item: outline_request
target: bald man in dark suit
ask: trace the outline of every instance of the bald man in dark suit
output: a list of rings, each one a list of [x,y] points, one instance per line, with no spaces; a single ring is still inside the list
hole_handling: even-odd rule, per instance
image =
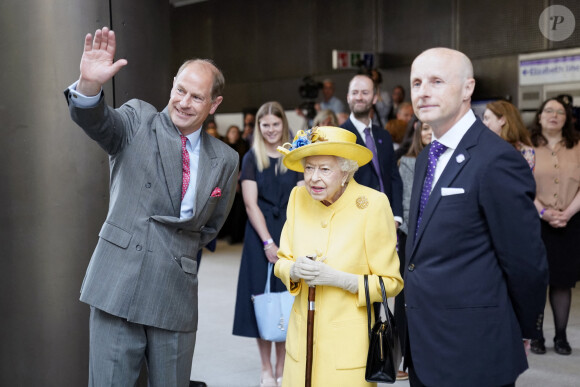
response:
[[[524,344],[539,336],[546,294],[547,266],[544,247],[541,239],[539,218],[534,205],[535,183],[527,162],[513,147],[483,125],[470,109],[470,103],[475,84],[471,62],[463,53],[446,48],[434,48],[426,51],[416,58],[411,69],[411,91],[414,110],[420,120],[433,128],[433,142],[418,156],[411,199],[409,229],[406,251],[405,284],[406,310],[410,350],[410,386],[513,386],[518,376],[528,368]]]

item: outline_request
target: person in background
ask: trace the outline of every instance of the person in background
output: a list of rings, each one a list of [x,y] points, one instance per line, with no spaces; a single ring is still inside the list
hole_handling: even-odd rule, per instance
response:
[[[532,146],[529,133],[522,120],[518,110],[514,105],[506,101],[498,100],[487,104],[483,117],[483,122],[486,126],[513,146],[517,150],[521,153],[528,163],[533,172],[535,163],[535,152]]]
[[[392,138],[394,150],[397,150],[400,146],[405,135],[407,127],[407,123],[404,121],[399,119],[389,120],[385,128],[387,132],[388,131]]]
[[[313,127],[316,126],[338,126],[338,120],[336,115],[332,110],[328,109],[324,110],[319,111],[317,114],[314,118],[313,123]]]
[[[416,130],[420,128],[421,123],[414,114],[413,116],[407,125],[406,129],[405,134],[402,141],[400,146],[395,152],[395,157],[398,162],[402,156],[404,156],[409,150],[413,141],[413,138]]]
[[[397,115],[400,104],[402,104],[405,98],[405,91],[402,85],[398,85],[393,88],[391,95],[391,101],[392,101],[389,112],[387,116],[387,120],[393,119],[397,118]]]
[[[384,127],[388,121],[388,115],[391,109],[392,101],[389,92],[381,89],[381,87],[383,80],[381,72],[377,68],[373,68],[368,74],[373,81],[374,85],[377,90],[377,98],[376,102],[373,106],[373,112],[372,116],[373,124],[380,127]]]
[[[398,110],[397,111],[396,118],[397,120],[401,120],[405,122],[405,124],[408,124],[411,119],[413,118],[414,114],[413,108],[411,104],[407,102],[402,102],[399,106]]]
[[[555,327],[554,346],[555,352],[561,355],[569,355],[572,351],[566,332],[571,304],[572,293],[571,288],[575,287],[580,271],[580,246],[578,239],[580,232],[580,154],[579,134],[573,128],[571,107],[561,99],[552,97],[541,104],[533,122],[531,138],[535,150],[536,162],[534,173],[537,189],[535,204],[541,220],[542,239],[546,247],[549,267],[549,301],[552,309]],[[543,355],[546,351],[545,342],[542,331],[542,337],[532,341],[532,352]]]
[[[385,129],[392,135],[395,151],[399,148],[405,136],[408,125],[414,116],[413,109],[412,105],[407,102],[402,102],[399,107],[396,118],[389,120],[385,126]]]
[[[233,205],[231,210],[223,227],[219,234],[219,239],[227,239],[230,244],[235,244],[243,242],[245,226],[247,218],[241,190],[241,182],[238,181]],[[241,162],[244,156],[247,152],[249,148],[248,144],[241,137],[241,133],[239,127],[236,125],[230,125],[223,140],[238,153],[241,167]]]
[[[405,247],[407,239],[408,229],[410,201],[413,184],[416,158],[424,148],[431,143],[432,135],[432,129],[428,124],[417,121],[417,125],[420,129],[415,131],[411,145],[406,155],[399,160],[399,170],[403,184],[403,222],[399,228],[398,233],[398,251],[400,260],[401,276],[404,274],[406,252]],[[394,316],[398,330],[402,352],[405,358],[405,350],[410,350],[406,345],[407,330],[406,325],[405,306],[404,289],[395,297],[395,312]],[[408,379],[408,375],[405,371],[407,362],[403,362],[403,370],[398,373],[397,380],[401,380]]]
[[[286,344],[286,355],[283,385],[287,387],[304,386],[305,377],[308,300],[308,286],[316,286],[316,309],[313,329],[314,335],[312,386],[377,386],[365,381],[365,366],[369,344],[364,279],[368,275],[370,299],[374,303],[382,300],[379,276],[383,279],[387,296],[395,296],[403,287],[396,250],[396,234],[395,223],[387,197],[380,192],[358,184],[353,178],[356,169],[372,160],[372,151],[356,143],[356,136],[351,132],[337,127],[317,127],[295,137],[294,141],[279,150],[284,153],[284,164],[288,169],[304,173],[305,186],[293,188],[287,211],[287,221],[284,225],[275,273],[295,297],[289,323]]]
[[[346,107],[344,103],[339,98],[335,96],[335,86],[334,82],[330,79],[324,79],[322,82],[322,100],[315,106],[317,111],[328,110],[326,109],[333,111],[337,117],[340,115],[347,115]]]
[[[372,108],[377,98],[377,90],[373,81],[368,75],[358,74],[353,77],[349,83],[347,101],[351,111],[349,119],[340,126],[350,131],[357,136],[357,144],[363,145],[370,149],[374,154],[372,162],[362,166],[356,172],[355,177],[358,183],[377,190],[386,194],[391,205],[397,228],[402,222],[402,184],[394,154],[393,142],[389,133],[384,129],[373,124],[371,118]]]
[[[247,143],[250,148],[253,143],[253,133],[255,124],[256,108],[247,108],[243,110],[243,124],[244,126],[242,132],[242,139]]]
[[[417,121],[420,128],[420,130],[415,131],[410,149],[405,156],[401,157],[399,161],[399,170],[403,184],[403,222],[399,229],[403,232],[404,236],[400,238],[399,251],[403,257],[405,252],[404,248],[408,233],[408,229],[410,202],[414,176],[416,159],[423,149],[431,143],[432,135],[432,130],[429,124]]]
[[[226,135],[224,138],[224,141],[233,148],[236,149],[236,145],[240,144],[241,139],[241,135],[240,128],[236,125],[230,125],[227,130]],[[243,155],[240,156],[243,157]]]
[[[102,87],[128,63],[124,58],[115,62],[116,40],[114,32],[105,27],[85,36],[79,80],[65,91],[72,119],[108,153],[110,162],[110,181],[111,189],[109,209],[82,285],[80,300],[90,305],[89,358],[89,386],[135,386],[143,363],[147,366],[149,384],[153,386],[188,386],[195,344],[198,318],[198,282],[196,257],[199,251],[215,237],[225,221],[233,201],[238,170],[238,157],[230,147],[206,134],[201,128],[208,115],[214,113],[223,99],[224,78],[219,69],[209,60],[188,60],[181,66],[174,78],[167,107],[161,113],[144,101],[133,99],[114,110],[105,104]]]
[[[514,386],[518,376],[528,368],[525,346],[540,335],[537,326],[543,316],[548,272],[544,247],[540,235],[539,217],[534,206],[535,183],[528,164],[513,147],[489,130],[471,111],[471,99],[475,86],[471,61],[461,52],[446,48],[433,48],[423,52],[412,62],[410,79],[413,108],[419,119],[431,126],[433,142],[417,156],[410,206],[406,249],[405,296],[409,351],[405,353],[411,386]]]
[[[222,139],[218,132],[217,125],[214,120],[211,120],[206,122],[204,130],[206,133],[215,138],[222,140]]]
[[[245,234],[238,281],[233,330],[233,335],[256,338],[261,360],[261,387],[273,387],[281,384],[284,366],[285,342],[275,342],[276,364],[274,368],[271,363],[271,351],[273,343],[260,338],[253,305],[251,299],[252,295],[264,293],[268,263],[275,263],[278,259],[277,254],[282,228],[286,220],[286,210],[291,190],[303,180],[301,174],[287,169],[277,148],[290,140],[288,122],[282,106],[277,102],[267,102],[258,109],[253,145],[249,152],[244,156],[240,178],[244,203],[248,217]],[[283,283],[272,274],[271,281],[271,292],[285,291]]]

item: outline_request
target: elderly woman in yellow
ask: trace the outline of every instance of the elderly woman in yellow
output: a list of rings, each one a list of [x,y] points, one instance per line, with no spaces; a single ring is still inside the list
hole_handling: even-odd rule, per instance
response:
[[[287,209],[287,220],[283,229],[275,272],[295,297],[288,328],[283,386],[304,386],[305,378],[307,315],[308,311],[308,285],[316,285],[316,308],[314,325],[312,386],[371,386],[365,380],[365,367],[369,341],[363,276],[368,274],[370,299],[373,303],[381,300],[379,276],[383,278],[388,297],[395,296],[403,288],[403,281],[399,273],[399,260],[396,250],[396,230],[389,202],[384,194],[359,184],[352,177],[355,171],[372,159],[372,152],[365,147],[356,144],[356,136],[351,132],[335,127],[320,127],[298,134],[293,143],[277,149],[285,154],[283,162],[288,169],[304,173],[305,186],[293,188]],[[316,256],[313,261],[306,256]]]

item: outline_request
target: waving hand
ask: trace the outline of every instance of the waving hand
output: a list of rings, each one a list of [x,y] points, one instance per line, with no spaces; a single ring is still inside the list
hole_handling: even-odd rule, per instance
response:
[[[77,91],[88,96],[92,96],[99,93],[103,84],[110,80],[119,70],[127,64],[127,60],[121,58],[114,63],[114,59],[116,48],[116,40],[114,32],[105,27],[101,30],[99,29],[95,32],[94,39],[91,34],[87,34],[85,38],[84,50],[80,65],[80,76]]]

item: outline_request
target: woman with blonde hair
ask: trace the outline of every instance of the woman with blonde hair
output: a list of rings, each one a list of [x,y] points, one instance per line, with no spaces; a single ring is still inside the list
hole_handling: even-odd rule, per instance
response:
[[[264,293],[269,262],[273,264],[278,260],[277,253],[282,228],[286,220],[286,210],[291,190],[303,179],[301,174],[287,169],[277,148],[289,140],[288,122],[282,106],[277,102],[268,102],[261,106],[257,113],[252,147],[243,159],[240,177],[243,197],[248,217],[239,274],[233,330],[234,335],[256,338],[262,363],[260,387],[267,387],[281,385],[284,364],[285,342],[275,342],[276,365],[272,368],[271,357],[272,342],[261,339],[258,330],[253,304],[251,300],[252,295]],[[286,290],[284,284],[272,274],[270,280],[272,293]]]
[[[313,121],[313,126],[338,126],[338,119],[336,115],[333,111],[329,109],[325,109],[318,112]]]
[[[532,146],[529,133],[522,120],[518,110],[513,104],[503,100],[499,100],[487,104],[483,118],[483,122],[486,126],[513,146],[521,153],[528,163],[532,171],[535,166],[535,152]]]

